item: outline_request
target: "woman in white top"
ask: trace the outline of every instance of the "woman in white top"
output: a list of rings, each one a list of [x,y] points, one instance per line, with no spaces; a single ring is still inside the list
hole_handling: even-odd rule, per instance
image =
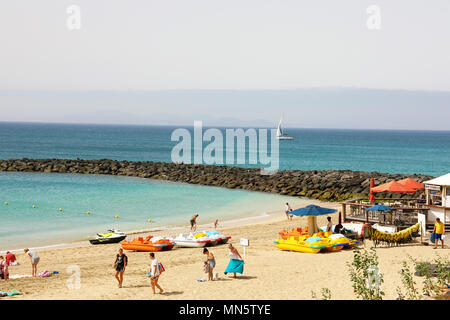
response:
[[[32,266],[32,276],[35,277],[37,276],[37,264],[39,263],[40,259],[39,255],[37,253],[26,248],[27,249],[24,249],[25,254],[27,254],[30,258]]]
[[[243,260],[236,248],[230,243],[229,246],[230,251],[229,254],[230,259],[230,263],[232,263],[233,260],[243,261]],[[238,269],[239,269],[239,273],[241,273],[243,272],[243,268],[241,271],[241,266],[239,266]],[[236,278],[237,277],[236,272],[232,272],[234,273],[234,278]],[[227,268],[231,267],[230,264],[229,265]],[[242,265],[243,267],[243,264]],[[227,273],[227,270],[226,271]]]
[[[156,294],[155,286],[159,289],[159,294],[163,293],[164,290],[159,286],[158,282],[160,274],[160,269],[158,260],[155,258],[155,254],[152,252],[150,253],[151,265],[151,273],[150,277],[152,289],[154,294]]]

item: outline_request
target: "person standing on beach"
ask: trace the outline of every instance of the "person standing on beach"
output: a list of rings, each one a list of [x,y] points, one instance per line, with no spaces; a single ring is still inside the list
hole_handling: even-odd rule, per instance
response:
[[[122,288],[123,278],[126,266],[127,266],[128,260],[127,256],[123,253],[123,249],[121,248],[120,248],[115,260],[114,265],[114,267],[116,271],[115,277],[117,280],[119,284],[118,285],[119,288]]]
[[[30,258],[32,266],[32,276],[35,277],[37,276],[37,264],[39,263],[40,259],[39,255],[34,251],[32,251],[27,248],[25,249],[24,250],[25,254],[27,254]]]
[[[219,220],[217,218],[216,221],[214,223],[214,229],[217,229],[218,223]]]
[[[196,228],[196,220],[199,215],[197,214],[193,216],[190,221],[191,228],[191,232],[195,230]]]
[[[229,253],[230,261],[224,273],[225,275],[229,273],[234,273],[234,278],[237,278],[236,274],[238,273],[242,274],[243,272],[244,262],[241,256],[236,248],[235,248],[230,242],[229,247],[230,252]]]
[[[292,215],[289,213],[293,211],[288,202],[287,204],[286,202],[285,206],[285,210],[286,216],[288,220],[292,220]]]
[[[152,251],[149,255],[151,260],[150,275],[151,285],[153,292],[153,294],[157,294],[156,293],[155,287],[159,289],[160,294],[164,292],[164,291],[160,286],[158,283],[159,278],[161,274],[161,267],[153,252]]]
[[[5,261],[3,256],[0,256],[0,279],[6,280],[5,281],[9,279],[9,275],[8,266],[7,262]]]
[[[434,249],[437,249],[438,244],[438,240],[441,240],[442,244],[442,248],[444,248],[444,241],[443,236],[445,233],[445,225],[443,222],[442,223],[438,217],[436,220],[436,221],[433,232],[435,235],[435,245]]]
[[[328,221],[327,225],[326,232],[332,232],[332,230],[333,226],[331,217],[327,217],[327,221]]]
[[[206,258],[205,264],[208,264],[208,269],[207,267],[208,273],[208,281],[213,281],[213,270],[215,267],[216,263],[214,255],[206,248],[204,248],[203,253],[203,254],[207,255],[207,260]]]

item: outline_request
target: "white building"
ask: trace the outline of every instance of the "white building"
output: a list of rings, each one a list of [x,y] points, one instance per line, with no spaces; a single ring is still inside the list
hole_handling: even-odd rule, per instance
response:
[[[440,218],[440,220],[446,224],[450,224],[450,173],[443,176],[424,182],[425,186],[426,196],[426,203],[430,210],[429,211],[427,217],[427,223],[434,223],[436,218]]]

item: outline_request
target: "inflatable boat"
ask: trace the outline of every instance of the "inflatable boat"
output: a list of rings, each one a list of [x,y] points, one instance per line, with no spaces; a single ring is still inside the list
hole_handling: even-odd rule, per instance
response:
[[[149,236],[145,238],[139,237],[131,241],[124,241],[121,243],[124,250],[137,251],[149,252],[166,251],[171,250],[175,246],[175,242],[165,238]]]
[[[116,243],[120,242],[126,238],[126,234],[117,230],[112,229],[107,231],[109,232],[105,233],[98,233],[96,237],[94,239],[90,239],[89,242],[94,245],[101,244],[107,244]]]

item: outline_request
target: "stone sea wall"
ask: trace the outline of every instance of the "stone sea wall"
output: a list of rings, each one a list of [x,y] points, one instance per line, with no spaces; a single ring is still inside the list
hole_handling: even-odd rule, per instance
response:
[[[9,160],[0,160],[0,171],[21,172],[75,173],[82,174],[102,174],[137,177],[186,183],[272,193],[330,201],[341,201],[361,197],[367,197],[370,189],[370,180],[373,176],[376,185],[391,181],[410,177],[421,182],[432,178],[431,176],[417,175],[390,174],[374,172],[369,173],[349,170],[303,171],[298,170],[282,171],[272,175],[261,175],[261,170],[227,166],[221,166],[148,162],[119,161],[104,159],[98,160],[44,159],[11,159]],[[403,195],[387,193],[378,193],[377,198],[384,198],[417,197],[417,194],[409,195]]]

